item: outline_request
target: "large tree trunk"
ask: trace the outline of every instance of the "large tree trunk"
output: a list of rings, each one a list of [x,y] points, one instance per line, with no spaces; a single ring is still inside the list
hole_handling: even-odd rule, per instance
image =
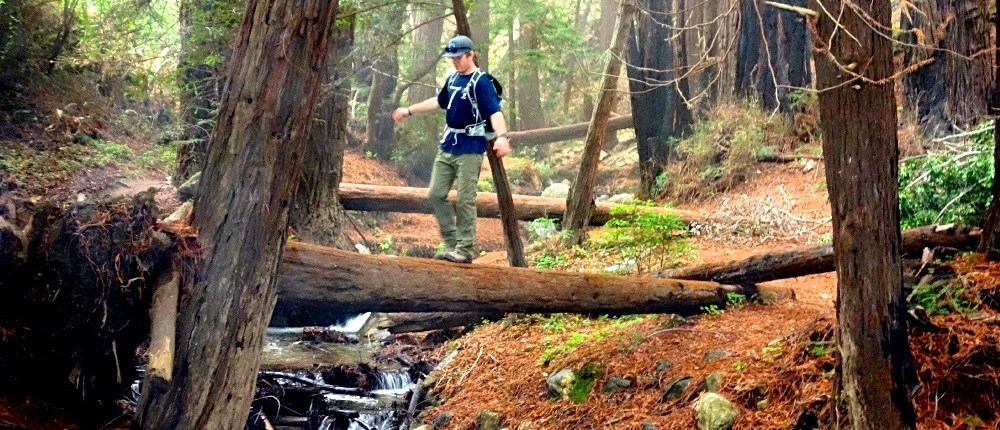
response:
[[[779,109],[786,113],[790,108],[789,91],[794,88],[809,88],[811,83],[810,68],[811,55],[809,36],[804,18],[801,14],[767,5],[763,0],[741,0],[739,31],[736,54],[736,71],[735,91],[742,96],[757,99],[766,109]],[[785,3],[795,6],[803,5],[805,0],[795,0]]]
[[[171,379],[151,378],[145,381],[133,427],[152,430],[173,429],[243,429],[251,402],[267,323],[277,297],[275,276],[285,241],[289,202],[294,198],[301,161],[305,149],[329,51],[337,2],[315,1],[260,0],[248,2],[235,44],[216,127],[212,134],[193,224],[199,230],[200,252],[196,265],[188,266],[184,279],[194,281],[182,289],[177,328],[177,346]]]
[[[687,111],[686,107],[678,95],[677,86],[665,83],[674,80],[674,46],[671,29],[667,24],[672,20],[668,2],[642,0],[641,6],[649,12],[640,14],[634,22],[633,36],[629,38],[628,50],[629,60],[627,69],[636,136],[636,146],[639,157],[640,185],[639,196],[648,199],[656,178],[662,173],[663,168],[674,155],[673,138],[679,135],[678,117],[689,117],[690,113],[679,115],[680,111]]]
[[[528,145],[535,145],[559,142],[586,137],[590,121],[555,127],[508,132],[508,137],[512,144],[521,146]],[[609,119],[606,125],[605,134],[609,134],[618,130],[630,128],[634,126],[633,119],[633,115],[623,115]]]
[[[471,37],[476,44],[476,57],[478,65],[485,70],[490,70],[490,47],[491,41],[489,36],[491,27],[490,24],[491,13],[489,1],[473,1],[468,12],[470,16],[470,27]]]
[[[985,254],[989,261],[1000,261],[1000,116],[994,122],[993,136],[994,140],[994,175],[991,189],[992,199],[984,220],[984,233],[978,251]],[[1000,113],[1000,71],[994,70],[993,84],[988,94],[990,108],[993,115]],[[1000,19],[996,19],[995,24],[995,33],[994,46],[995,64],[1000,66]],[[995,10],[1000,10],[1000,0],[995,0]]]
[[[365,149],[378,159],[386,161],[390,160],[395,146],[395,130],[391,112],[395,107],[395,93],[399,71],[398,44],[399,30],[405,18],[406,2],[398,2],[387,5],[383,21],[378,24],[383,31],[379,33],[375,45],[379,53],[372,66],[372,84],[368,99],[366,141]]]
[[[906,65],[926,64],[912,72],[903,75],[904,93],[904,107],[930,135],[940,135],[952,133],[955,125],[962,129],[977,122],[988,112],[986,100],[980,95],[989,93],[990,81],[985,77],[992,76],[994,56],[988,55],[991,38],[991,17],[985,2],[974,0],[916,2],[917,9],[904,8],[901,18],[905,41],[910,45],[904,45],[904,61]]]
[[[214,123],[224,77],[222,73],[225,69],[230,55],[229,46],[235,31],[234,24],[238,20],[229,18],[238,15],[243,8],[234,1],[185,0],[180,3],[181,55],[179,63],[179,91],[181,106],[181,120],[183,131],[177,146],[176,167],[171,181],[176,185],[180,185],[205,166],[209,134]],[[208,27],[215,31],[204,31]]]
[[[325,84],[312,123],[312,130],[303,159],[302,173],[295,198],[290,208],[289,221],[299,239],[312,243],[352,250],[352,243],[345,233],[345,226],[349,221],[339,199],[337,189],[341,181],[346,137],[350,90],[350,63],[348,59],[354,40],[354,15],[339,20],[335,28],[334,41],[327,62]]]
[[[431,3],[427,4],[415,3],[412,6],[414,16],[413,23],[416,27],[413,31],[413,48],[411,52],[411,69],[419,72],[410,74],[417,83],[409,87],[408,98],[410,105],[415,104],[437,95],[439,88],[436,82],[435,73],[420,73],[427,69],[431,71],[435,70],[441,59],[441,42],[444,26],[444,7],[440,4]]]
[[[344,208],[348,210],[431,214],[428,201],[428,189],[422,188],[380,186],[344,183],[340,186],[339,195]],[[514,218],[520,220],[529,221],[539,218],[564,218],[565,208],[565,199],[520,195],[512,196]],[[499,218],[502,208],[497,204],[497,194],[480,192],[476,198],[478,216],[485,218]],[[638,206],[636,210],[662,214],[675,215],[687,223],[705,218],[693,211]],[[590,219],[590,225],[602,225],[611,219],[611,208],[617,205],[602,202],[594,204]],[[449,195],[450,201],[455,201],[456,194],[453,190]]]
[[[756,255],[740,260],[705,264],[677,269],[660,271],[649,275],[656,277],[697,280],[709,280],[725,284],[738,284],[763,282],[827,272],[836,270],[832,245],[817,245],[797,248],[790,250]],[[983,233],[977,228],[949,226],[930,226],[911,229],[902,232],[902,255],[917,258],[921,257],[924,248],[944,247],[967,251],[973,249],[980,241]]]
[[[704,312],[701,308],[713,305],[724,307],[729,292],[744,292],[738,287],[703,281],[688,281],[602,274],[553,271],[480,265],[461,265],[436,260],[401,257],[372,256],[302,243],[291,242],[287,245],[280,269],[279,299],[284,304],[334,307],[344,311],[427,312],[451,311],[458,312],[499,313],[520,312],[535,313],[568,312],[610,314],[641,313],[675,313],[688,315]]]
[[[902,290],[898,195],[898,157],[891,35],[890,2],[850,2],[843,0],[821,1],[813,10],[827,10],[830,14],[819,17],[818,39],[831,45],[818,47],[829,52],[839,63],[857,65],[851,70],[842,70],[826,56],[817,60],[817,73],[826,175],[832,209],[833,241],[838,281],[837,314],[841,385],[834,403],[845,402],[852,429],[915,429],[915,410],[907,394],[916,380],[907,334],[906,303]],[[855,78],[855,72],[866,80]]]
[[[546,126],[546,116],[541,104],[541,84],[539,78],[539,61],[533,59],[539,48],[539,38],[533,22],[540,17],[522,16],[519,30],[518,51],[520,58],[517,76],[517,111],[522,129],[537,129]]]
[[[606,68],[598,105],[593,114],[586,141],[580,167],[567,200],[567,208],[563,228],[571,232],[567,240],[567,244],[576,244],[581,242],[585,235],[584,227],[588,225],[594,205],[594,188],[600,152],[604,141],[607,124],[616,92],[622,64],[622,58],[633,19],[636,14],[636,6],[633,0],[621,0],[614,41]]]

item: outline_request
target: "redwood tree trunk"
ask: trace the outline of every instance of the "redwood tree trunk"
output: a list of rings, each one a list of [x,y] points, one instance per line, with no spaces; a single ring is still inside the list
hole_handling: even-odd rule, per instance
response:
[[[790,108],[789,93],[792,88],[799,87],[808,88],[812,81],[808,71],[811,58],[810,40],[805,21],[801,14],[776,8],[767,4],[762,0],[741,0],[739,23],[739,32],[736,50],[735,91],[740,95],[757,99],[768,109],[779,109],[786,113]],[[805,0],[792,0],[784,3],[795,6],[803,5]]]
[[[353,15],[338,20],[335,30],[333,46],[327,62],[325,83],[312,123],[312,130],[303,159],[302,173],[295,198],[290,210],[290,224],[300,239],[312,243],[352,250],[352,243],[346,235],[344,226],[348,222],[346,213],[340,202],[338,189],[342,176],[350,93],[349,77],[351,72],[349,57],[354,38],[354,19]]]
[[[992,187],[992,200],[985,217],[982,240],[979,245],[978,251],[986,254],[988,261],[1000,261],[1000,117],[994,120],[994,173]],[[991,114],[996,115],[1000,112],[1000,71],[994,70],[993,83],[988,95],[988,104],[991,110]],[[994,21],[995,29],[994,49],[996,49],[994,58],[995,64],[1000,65],[1000,17]],[[1000,5],[1000,0],[995,0],[995,11]]]
[[[817,60],[819,100],[827,181],[832,209],[833,243],[838,279],[837,305],[841,390],[834,403],[845,402],[853,429],[915,429],[915,410],[906,392],[916,380],[906,330],[906,304],[902,289],[898,195],[898,155],[894,96],[891,36],[885,29],[891,29],[889,2],[849,2],[842,0],[826,0],[823,5],[838,21],[824,15],[819,19],[818,40],[831,41],[831,46],[822,46],[842,64],[857,64],[853,72],[877,83],[852,78],[851,71],[842,70],[825,56]],[[861,12],[875,21],[871,23],[860,17]],[[822,10],[815,3],[813,10]]]
[[[368,100],[366,143],[366,151],[371,153],[375,157],[382,160],[390,160],[395,143],[395,132],[394,123],[391,117],[391,111],[396,107],[394,98],[399,70],[399,61],[396,49],[399,30],[405,17],[406,3],[400,2],[387,5],[383,25],[390,31],[379,35],[376,45],[380,54],[372,66],[373,71],[371,87]],[[383,46],[390,46],[385,50]]]
[[[211,135],[207,163],[203,173],[193,225],[199,232],[201,254],[196,265],[189,267],[184,279],[194,280],[182,290],[177,327],[177,342],[171,379],[155,378],[145,381],[133,428],[152,429],[243,429],[251,402],[267,323],[276,300],[276,272],[285,240],[289,203],[294,197],[302,155],[305,150],[331,41],[332,25],[338,2],[319,1],[259,0],[248,2],[237,37],[217,123]]]
[[[567,240],[569,244],[576,244],[582,241],[594,204],[594,189],[599,158],[605,136],[605,131],[614,99],[622,65],[621,57],[624,52],[631,24],[636,15],[636,6],[633,0],[621,0],[613,45],[611,49],[612,54],[606,67],[599,102],[594,112],[588,132],[580,168],[567,199],[566,212],[563,228],[572,232]]]
[[[521,66],[517,68],[517,84],[518,88],[517,95],[518,116],[523,129],[536,129],[545,127],[545,113],[541,105],[539,72],[538,61],[533,59],[532,53],[537,53],[539,46],[539,38],[532,22],[537,17],[521,16],[520,36],[518,42],[518,52],[522,61],[520,62]]]
[[[973,0],[919,2],[919,11],[910,11],[901,15],[903,34],[909,45],[904,47],[904,62],[908,65],[931,61],[913,72],[903,75],[904,93],[904,106],[909,114],[913,115],[925,131],[931,134],[948,134],[954,131],[953,126],[965,127],[973,124],[987,113],[987,102],[981,95],[989,93],[990,81],[985,77],[992,76],[994,56],[985,54],[991,46],[991,26],[990,15],[984,2]]]

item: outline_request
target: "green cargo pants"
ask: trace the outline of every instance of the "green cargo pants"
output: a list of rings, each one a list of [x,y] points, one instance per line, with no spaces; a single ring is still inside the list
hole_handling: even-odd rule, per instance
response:
[[[439,150],[433,165],[429,189],[429,198],[433,213],[437,221],[446,248],[455,250],[471,260],[474,256],[474,245],[477,217],[475,202],[479,175],[483,160],[484,154],[469,154],[455,155]],[[457,190],[457,204],[453,207],[446,197],[454,183]]]

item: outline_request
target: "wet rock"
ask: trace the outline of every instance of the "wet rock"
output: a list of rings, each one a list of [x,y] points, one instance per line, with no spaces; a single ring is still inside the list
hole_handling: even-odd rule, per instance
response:
[[[500,415],[492,411],[484,410],[480,415],[477,422],[476,430],[500,430],[500,426],[502,419]]]
[[[657,427],[649,423],[644,422],[642,425],[641,429],[644,430],[659,430]]]
[[[570,189],[570,185],[568,181],[565,181],[560,183],[554,183],[541,192],[541,197],[566,198],[568,195]]]
[[[433,424],[433,428],[442,428],[448,424],[453,418],[453,414],[446,412],[434,419]]]
[[[548,377],[546,382],[550,396],[556,398],[566,398],[575,379],[575,373],[570,369],[562,369]]]
[[[659,360],[656,364],[656,366],[655,370],[659,372],[659,371],[663,371],[668,369],[672,367],[672,363],[670,361],[666,360]]]
[[[631,380],[623,378],[617,377],[611,377],[607,382],[604,389],[604,393],[612,393],[620,389],[626,388],[631,385]]]
[[[714,393],[706,393],[699,398],[693,405],[698,430],[726,430],[731,429],[739,413],[735,406],[721,395]]]
[[[685,376],[673,380],[668,383],[660,402],[674,400],[679,398],[693,379],[691,376]]]

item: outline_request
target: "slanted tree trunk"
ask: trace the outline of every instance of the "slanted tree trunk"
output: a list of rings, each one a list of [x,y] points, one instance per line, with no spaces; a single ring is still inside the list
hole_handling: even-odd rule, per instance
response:
[[[325,82],[312,123],[312,129],[303,159],[302,172],[295,199],[290,209],[289,221],[299,239],[312,243],[344,249],[352,249],[352,243],[345,233],[345,226],[348,222],[346,213],[340,202],[337,189],[342,178],[343,156],[346,145],[346,136],[350,87],[350,67],[349,56],[354,40],[354,18],[351,16],[337,20],[333,44],[327,61]]]
[[[172,179],[173,185],[180,185],[203,168],[206,158],[209,135],[214,123],[224,77],[222,73],[225,69],[230,55],[229,46],[235,32],[235,24],[242,7],[232,0],[219,1],[185,0],[180,3],[180,20],[181,54],[179,64],[179,91],[181,106],[181,121],[183,129],[177,148],[176,166]]]
[[[636,15],[636,6],[633,0],[621,0],[613,45],[611,49],[612,54],[606,67],[598,105],[594,112],[588,132],[580,168],[567,198],[566,213],[563,229],[572,232],[565,241],[568,246],[580,243],[585,236],[585,228],[588,224],[594,205],[594,188],[599,158],[605,136],[605,132],[620,75],[622,59],[631,25]]]
[[[906,302],[902,290],[898,196],[898,160],[891,35],[890,2],[849,2],[842,0],[820,0],[830,15],[820,14],[817,45],[842,64],[856,64],[852,71],[842,70],[825,55],[816,61],[826,174],[832,210],[833,242],[838,281],[837,311],[841,385],[834,403],[845,402],[852,429],[915,429],[915,411],[907,393],[917,380],[907,337]],[[852,78],[854,72],[870,81]],[[824,10],[814,2],[813,10]]]
[[[639,15],[634,23],[634,29],[628,45],[629,62],[627,68],[636,135],[636,146],[639,157],[640,185],[638,197],[648,199],[656,178],[663,172],[663,167],[674,155],[672,138],[678,136],[681,129],[680,118],[690,118],[689,112],[680,98],[676,86],[671,83],[675,77],[673,31],[669,25],[673,16],[668,3],[648,0],[641,0],[641,6],[646,12]]]
[[[964,128],[977,122],[988,113],[986,99],[978,95],[988,94],[991,83],[985,77],[992,76],[994,56],[987,54],[991,44],[991,15],[983,2],[971,0],[915,2],[918,11],[904,7],[901,16],[901,26],[904,31],[904,61],[905,65],[925,64],[916,70],[903,76],[904,107],[918,122],[927,133],[934,135],[950,134],[955,131],[953,126]]]
[[[252,399],[267,323],[277,297],[275,277],[285,240],[289,203],[294,198],[302,155],[305,151],[328,54],[337,2],[319,1],[256,0],[248,3],[235,43],[217,123],[211,136],[208,157],[202,178],[193,226],[199,231],[200,251],[197,263],[186,267],[183,279],[194,280],[184,287],[178,313],[176,351],[171,379],[155,378],[145,381],[133,427],[150,430],[175,429],[243,429]]]
[[[492,148],[493,140],[487,143],[486,155],[489,163],[493,179],[500,216],[503,228],[508,262],[512,267],[526,267],[527,265],[524,255],[523,246],[519,233],[513,200],[506,172],[501,159],[496,154]],[[452,4],[456,21],[457,33],[471,38],[472,31],[468,19],[468,13],[463,0],[453,0]]]
[[[395,143],[395,130],[394,123],[391,117],[391,111],[396,107],[394,99],[399,71],[399,60],[396,48],[399,44],[395,41],[399,36],[399,30],[405,18],[406,2],[391,3],[385,7],[385,13],[379,24],[385,31],[380,33],[375,44],[379,53],[372,66],[372,85],[369,93],[367,114],[366,151],[371,153],[375,157],[384,161],[390,160]]]

